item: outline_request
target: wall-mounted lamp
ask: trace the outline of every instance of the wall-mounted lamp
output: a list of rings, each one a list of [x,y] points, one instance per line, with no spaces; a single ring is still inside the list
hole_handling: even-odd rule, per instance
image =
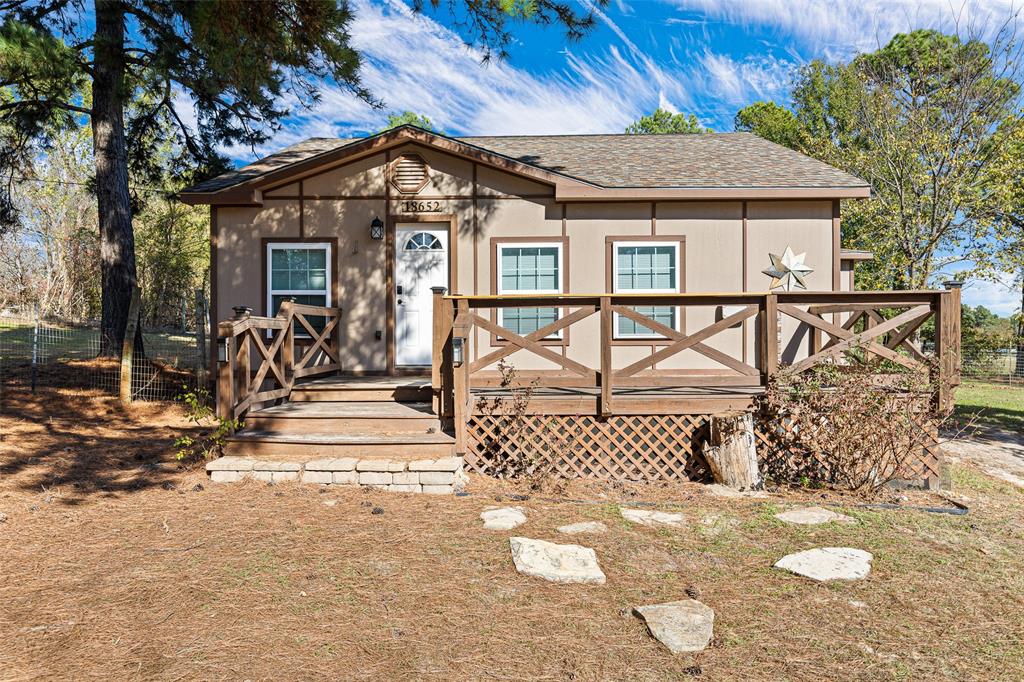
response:
[[[454,367],[461,367],[464,361],[464,344],[465,338],[456,336],[452,338],[452,362]]]
[[[370,227],[370,235],[373,240],[382,240],[384,237],[384,223],[379,217],[375,217],[372,221]]]
[[[228,344],[226,338],[219,338],[216,343],[217,345],[217,359],[218,363],[226,363],[228,360]]]

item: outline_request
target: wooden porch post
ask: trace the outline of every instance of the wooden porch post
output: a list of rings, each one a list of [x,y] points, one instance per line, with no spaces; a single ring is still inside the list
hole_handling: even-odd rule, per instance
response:
[[[960,312],[961,294],[959,282],[948,282],[946,291],[939,292],[935,296],[935,353],[937,360],[937,406],[940,412],[945,413],[954,407],[954,389],[960,382]]]
[[[610,296],[606,295],[600,298],[600,381],[601,389],[600,412],[602,417],[607,417],[613,414],[613,387],[612,348],[611,343],[613,331],[613,324],[612,305]]]
[[[439,416],[443,416],[445,401],[445,388],[443,379],[445,375],[445,352],[451,332],[450,323],[446,323],[444,294],[447,292],[447,288],[442,286],[431,287],[432,293],[432,339],[431,384],[435,411]]]
[[[457,302],[457,313],[452,334],[453,342],[457,338],[462,339],[462,362],[460,367],[453,368],[454,380],[455,450],[457,455],[463,456],[466,451],[466,441],[470,404],[469,378],[470,360],[470,331],[472,327],[469,321],[469,303],[467,299],[461,297]]]
[[[234,366],[233,359],[236,353],[235,342],[232,333],[232,326],[230,322],[223,322],[218,325],[218,337],[217,344],[224,343],[224,360],[221,361],[219,348],[216,367],[217,375],[216,408],[217,416],[222,419],[233,419],[233,408],[235,403],[234,394],[235,383],[233,370]]]
[[[762,336],[761,341],[762,363],[762,384],[767,385],[768,379],[778,371],[779,361],[779,321],[776,294],[767,293],[762,304],[761,325]]]

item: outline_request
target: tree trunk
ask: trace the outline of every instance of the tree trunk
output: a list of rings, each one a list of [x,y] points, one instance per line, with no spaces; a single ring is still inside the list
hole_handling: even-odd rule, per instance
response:
[[[121,3],[116,0],[95,0],[95,34],[92,121],[100,243],[102,298],[100,356],[119,356],[121,352],[133,289],[137,282],[134,239],[128,183],[128,167],[123,115],[126,97],[124,48],[125,34],[125,18]],[[140,330],[136,338],[136,347],[140,348],[141,334]]]
[[[759,473],[755,443],[753,417],[752,413],[733,413],[711,416],[709,441],[704,446],[703,453],[711,469],[716,482],[735,489],[761,489],[762,481]]]

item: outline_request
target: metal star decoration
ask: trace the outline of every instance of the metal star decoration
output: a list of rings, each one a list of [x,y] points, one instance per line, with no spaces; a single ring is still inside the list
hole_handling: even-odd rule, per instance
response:
[[[795,255],[788,245],[781,257],[775,254],[769,254],[773,266],[761,272],[773,278],[769,289],[781,287],[786,291],[791,291],[795,288],[807,289],[804,278],[814,270],[803,262],[807,253]]]

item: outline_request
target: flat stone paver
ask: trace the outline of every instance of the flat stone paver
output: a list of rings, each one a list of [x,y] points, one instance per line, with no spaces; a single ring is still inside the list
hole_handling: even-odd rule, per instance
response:
[[[666,603],[635,607],[633,612],[645,622],[651,635],[657,639],[673,653],[688,653],[702,651],[709,645],[713,635],[714,610],[697,600],[687,599]]]
[[[597,521],[588,521],[586,522],[580,522],[561,526],[557,528],[557,531],[566,534],[602,533],[607,532],[607,527],[603,522]]]
[[[808,550],[788,555],[776,562],[774,566],[817,581],[840,580],[857,580],[866,577],[870,572],[873,555],[863,550],[844,547],[827,547]]]
[[[857,520],[849,516],[819,507],[808,507],[789,510],[775,514],[775,518],[790,524],[807,525],[816,525],[830,523],[857,524]]]
[[[526,522],[527,518],[521,507],[507,507],[503,508],[486,510],[479,515],[483,523],[483,528],[491,530],[509,530],[518,526]]]
[[[627,508],[621,508],[621,516],[628,521],[650,526],[666,525],[676,527],[684,527],[685,521],[683,514],[679,513]]]
[[[739,490],[720,484],[708,484],[705,490],[714,496],[724,498],[749,498],[760,499],[768,497],[768,492],[761,490]]]
[[[521,537],[511,537],[509,541],[512,557],[517,571],[525,575],[537,577],[556,583],[586,583],[603,584],[607,579],[598,564],[596,554],[593,549],[571,544],[563,545],[540,540]]]

